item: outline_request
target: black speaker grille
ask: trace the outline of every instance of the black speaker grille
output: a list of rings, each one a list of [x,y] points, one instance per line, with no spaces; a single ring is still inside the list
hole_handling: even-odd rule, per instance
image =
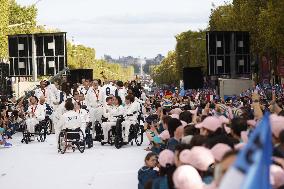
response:
[[[67,65],[67,60],[66,37],[66,33],[50,33],[48,34],[34,34],[34,36],[36,47],[36,54],[37,74],[40,76],[48,75],[51,76],[56,74],[64,69]],[[33,71],[32,66],[32,37],[31,33],[26,35],[13,35],[8,37],[9,45],[10,75],[13,76],[32,76]],[[24,64],[24,68],[20,68],[19,64]]]
[[[183,71],[183,75],[184,87],[186,90],[189,89],[198,89],[203,88],[204,83],[202,70],[201,67],[197,67],[193,68],[184,68]]]

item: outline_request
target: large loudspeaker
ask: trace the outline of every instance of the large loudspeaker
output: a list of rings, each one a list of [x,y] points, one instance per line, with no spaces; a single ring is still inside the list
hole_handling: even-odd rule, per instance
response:
[[[206,33],[207,51],[207,61],[208,75],[212,76],[217,75],[233,75],[231,76],[239,75],[250,74],[251,70],[250,59],[250,54],[249,56],[250,50],[249,39],[250,37],[248,32],[238,32],[216,31],[211,31]]]
[[[203,88],[204,82],[203,75],[201,67],[196,67],[192,68],[184,68],[183,70],[183,74],[184,88],[185,90],[190,89],[198,89]]]
[[[92,80],[93,78],[93,69],[76,69],[74,70],[70,70],[70,75],[68,77],[68,82],[70,82],[72,84],[77,83],[81,83],[82,78],[83,79],[87,79]]]
[[[0,63],[0,93],[1,97],[3,95],[7,96],[11,95],[12,91],[11,82],[11,80],[9,76],[9,64],[4,63]]]
[[[32,46],[32,35],[34,35],[35,44],[36,50],[35,55],[37,67],[37,74],[40,76],[52,76],[63,70],[67,65],[67,60],[66,37],[66,33],[60,32],[61,33],[33,34],[28,34],[14,35],[8,36],[9,51],[10,71],[10,76],[32,76],[33,71],[32,60],[33,49]]]

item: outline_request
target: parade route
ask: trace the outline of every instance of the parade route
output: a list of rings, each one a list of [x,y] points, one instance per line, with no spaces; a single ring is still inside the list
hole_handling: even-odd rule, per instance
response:
[[[21,137],[21,133],[17,133],[11,141],[14,144],[12,148],[5,149],[1,147],[0,153],[2,161],[0,165],[0,178],[1,188],[10,189],[22,188],[37,189],[37,188],[44,189],[60,188],[63,189],[76,189],[80,188],[85,189],[91,188],[120,189],[130,189],[137,188],[138,181],[137,178],[137,171],[143,164],[143,158],[147,152],[142,149],[146,148],[145,144],[140,147],[128,145],[118,150],[113,146],[102,146],[98,143],[91,149],[87,149],[82,155],[78,150],[75,152],[68,152],[64,154],[57,153],[54,135],[49,135],[45,143],[34,142],[27,144],[20,143]]]

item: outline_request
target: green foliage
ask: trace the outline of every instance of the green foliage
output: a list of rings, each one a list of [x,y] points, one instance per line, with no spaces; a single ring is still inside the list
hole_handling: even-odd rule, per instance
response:
[[[125,81],[132,80],[134,76],[134,70],[133,66],[129,66],[125,67],[119,64],[111,63],[109,63],[104,60],[97,59],[99,60],[95,60],[93,68],[92,68],[94,73],[94,77],[98,79],[107,80],[118,80]]]
[[[35,32],[36,28],[36,21],[37,13],[37,9],[34,5],[30,6],[22,6],[18,4],[17,4],[15,0],[10,0],[9,3],[9,25],[14,26],[9,29],[9,33],[10,35],[17,34],[22,34],[31,33]],[[18,24],[22,24],[23,25],[15,26]]]
[[[99,60],[95,59],[95,49],[81,45],[74,45],[69,42],[67,42],[67,53],[68,67],[71,69],[93,69],[93,72],[94,78],[100,79],[104,79],[103,76],[105,76],[107,80],[119,80],[126,81],[131,79],[134,75],[134,69],[132,66],[126,67],[124,67],[118,64],[113,64],[109,63],[104,60]]]
[[[227,3],[223,6],[218,7],[212,10],[209,23],[210,30],[225,31],[249,31],[251,36],[250,40],[251,42],[251,49],[252,53],[257,55],[261,54],[266,53],[272,49],[279,53],[283,53],[283,42],[284,38],[283,34],[284,6],[284,2],[277,0],[234,0],[231,5]]]
[[[92,67],[95,61],[95,49],[91,48],[81,45],[73,45],[69,42],[67,42],[67,52],[68,58],[67,56],[68,64],[68,65],[70,69],[75,69],[90,68]]]
[[[136,74],[140,73],[140,65],[139,65],[135,63],[130,65],[133,66],[134,70],[134,74],[135,72]]]
[[[15,0],[0,0],[0,34],[0,59],[3,59],[8,57],[8,46],[7,35],[18,34],[27,33],[31,33],[35,31],[36,22],[37,10],[35,6],[21,6],[17,4]]]
[[[262,48],[260,52],[265,53],[269,52],[278,54],[284,54],[284,1],[269,1],[266,8],[262,8],[259,15],[258,22],[258,26],[260,31],[259,36],[260,45]]]
[[[7,56],[7,33],[8,27],[7,29],[9,22],[9,4],[8,0],[0,0],[0,59],[6,58]]]
[[[218,7],[214,9],[211,9],[211,14],[209,20],[209,22],[210,30],[229,31],[234,31],[235,29],[234,18],[234,14],[233,5],[231,4],[227,4]]]
[[[192,31],[188,30],[190,31],[184,32],[176,36],[177,43],[176,46],[176,70],[178,70],[178,78],[182,80],[183,74],[183,68],[188,67],[198,67],[200,66],[204,68],[203,70],[206,71],[206,48],[205,31],[201,30],[196,32]]]
[[[179,82],[178,71],[176,68],[176,66],[177,60],[176,62],[177,55],[175,51],[170,51],[167,56],[168,57],[164,58],[160,65],[154,66],[152,70],[151,71],[151,75],[154,81],[158,84],[168,84],[168,85],[172,84],[176,84]]]

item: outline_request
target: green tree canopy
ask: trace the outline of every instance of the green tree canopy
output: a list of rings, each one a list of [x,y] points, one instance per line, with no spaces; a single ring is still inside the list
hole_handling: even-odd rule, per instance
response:
[[[181,80],[183,76],[183,68],[188,67],[203,67],[204,73],[206,70],[206,44],[205,35],[206,35],[204,30],[197,31],[193,31],[189,30],[178,35],[176,37],[177,44],[176,45],[176,62],[175,67],[178,72],[178,76]]]
[[[175,51],[170,51],[167,56],[168,57],[164,58],[160,65],[154,66],[152,70],[151,71],[151,75],[154,81],[158,84],[166,84],[170,85],[172,84],[176,84],[179,82],[178,71],[176,68],[176,62],[177,64],[176,58],[177,56]]]

